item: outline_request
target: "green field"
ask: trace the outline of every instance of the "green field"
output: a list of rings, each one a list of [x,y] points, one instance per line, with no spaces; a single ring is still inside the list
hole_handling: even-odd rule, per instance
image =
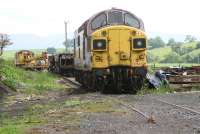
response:
[[[149,53],[155,57],[158,57],[159,59],[159,60],[155,62],[159,62],[165,59],[165,57],[171,53],[172,53],[172,51],[171,46],[167,46],[162,48],[157,48],[150,50],[148,50]],[[191,48],[195,49],[190,52],[180,56],[182,57],[180,58],[184,58],[182,59],[187,58],[185,57],[189,55],[190,56],[196,57],[200,55],[200,49],[195,48],[197,47],[197,42],[192,42],[190,43],[185,43],[181,45],[181,48]]]
[[[171,47],[165,47],[161,48],[157,48],[150,50],[147,51],[149,52],[156,57],[156,56],[160,58],[160,60],[163,60],[165,57],[166,56],[171,52],[172,52]]]

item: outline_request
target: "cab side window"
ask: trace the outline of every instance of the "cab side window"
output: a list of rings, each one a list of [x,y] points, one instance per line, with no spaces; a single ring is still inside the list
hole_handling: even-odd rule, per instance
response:
[[[78,57],[80,60],[80,35],[78,35]]]
[[[125,24],[133,27],[138,28],[140,27],[139,21],[134,17],[130,14],[125,14]]]
[[[105,26],[107,24],[106,19],[107,19],[106,14],[103,13],[101,14],[95,18],[93,20],[91,24],[92,29],[94,30],[101,27]]]

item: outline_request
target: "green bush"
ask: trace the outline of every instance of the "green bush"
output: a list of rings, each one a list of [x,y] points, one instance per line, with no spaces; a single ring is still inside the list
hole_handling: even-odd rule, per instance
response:
[[[200,42],[198,42],[196,46],[196,49],[200,49]]]

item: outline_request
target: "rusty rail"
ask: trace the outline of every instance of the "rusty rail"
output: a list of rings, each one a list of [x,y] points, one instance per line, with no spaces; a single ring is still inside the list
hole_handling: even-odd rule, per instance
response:
[[[71,86],[74,85],[72,86],[78,87],[80,87],[82,85],[80,84],[76,82],[75,82],[69,78],[65,77],[62,78],[67,81],[69,84],[67,85]],[[69,85],[70,83],[71,85]],[[73,88],[74,88],[75,87],[73,87]]]
[[[123,101],[122,100],[120,101],[116,99],[110,97],[110,99],[114,101],[127,108],[131,110],[136,112],[137,113],[141,115],[145,118],[146,118],[148,123],[152,123],[155,124],[156,122],[152,115],[152,114],[149,116],[144,113],[138,109],[137,109],[129,104],[127,104]]]
[[[187,110],[188,111],[192,112],[196,114],[200,115],[200,112],[195,110],[188,107],[182,106],[176,104],[170,103],[166,101],[160,99],[152,98],[163,103],[176,107]]]
[[[183,84],[196,83],[200,83],[200,75],[172,75],[168,77],[169,83],[178,84]]]

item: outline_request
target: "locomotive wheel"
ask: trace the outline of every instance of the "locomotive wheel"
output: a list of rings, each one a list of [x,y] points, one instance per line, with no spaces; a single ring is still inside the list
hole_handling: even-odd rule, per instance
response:
[[[137,91],[141,90],[142,86],[143,88],[143,79],[140,77],[135,77],[131,79],[130,79],[128,83],[127,82],[125,88],[124,86],[126,93],[135,94],[137,93]]]
[[[132,81],[134,80],[132,79],[128,82],[127,82],[125,87],[124,88],[126,93],[135,94],[137,93],[137,89],[136,91],[134,84],[136,84]]]
[[[126,89],[127,93],[133,94],[136,94],[138,90],[132,86],[133,87],[128,87],[128,89],[127,91]]]
[[[127,86],[125,88],[126,93],[135,94],[137,93],[137,91],[134,86],[135,82],[133,85],[133,82],[130,82],[130,84],[127,84]]]
[[[139,77],[135,78],[134,79],[134,86],[133,86],[135,91],[137,92],[137,91],[142,89],[143,85],[143,78]]]
[[[100,77],[96,79],[96,89],[101,92],[103,93],[107,93],[105,91],[105,84],[103,78]]]
[[[122,93],[121,86],[121,85],[120,81],[116,81],[114,87],[114,91],[117,95],[118,94]]]
[[[117,95],[118,94],[122,93],[122,88],[121,90],[122,86],[122,81],[121,70],[118,72],[119,71],[115,71],[114,79],[114,83],[113,88],[114,86],[114,91]]]

